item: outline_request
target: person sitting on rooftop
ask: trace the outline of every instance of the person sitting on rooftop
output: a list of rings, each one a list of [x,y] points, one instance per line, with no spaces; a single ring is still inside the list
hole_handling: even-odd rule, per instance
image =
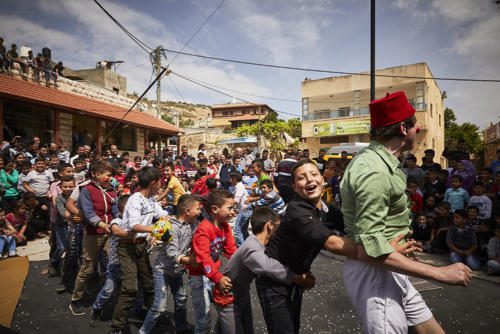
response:
[[[17,47],[16,43],[11,45],[11,50],[7,51],[7,57],[9,61],[9,68],[12,69],[14,63],[18,63],[20,66],[24,76],[26,75],[26,66],[24,62],[19,58],[19,54],[17,52]]]

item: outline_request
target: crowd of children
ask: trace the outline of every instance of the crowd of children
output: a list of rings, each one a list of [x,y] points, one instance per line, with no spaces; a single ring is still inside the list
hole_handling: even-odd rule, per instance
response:
[[[137,314],[146,309],[140,333],[151,333],[165,309],[168,286],[174,296],[175,328],[178,333],[189,331],[186,314],[185,273],[188,277],[195,316],[194,333],[206,333],[213,327],[209,319],[212,300],[220,317],[214,327],[223,333],[253,333],[249,287],[254,277],[265,276],[285,287],[293,285],[308,289],[314,286],[315,278],[310,272],[287,267],[264,251],[266,247],[287,213],[287,202],[299,203],[309,192],[294,184],[293,166],[300,160],[308,160],[309,152],[289,152],[276,166],[264,150],[262,157],[237,148],[232,155],[215,153],[208,156],[201,145],[196,158],[189,156],[187,146],[175,158],[168,148],[160,154],[153,149],[131,159],[127,151],[119,155],[114,145],[101,154],[81,145],[72,158],[63,145],[42,145],[36,136],[27,151],[21,137],[15,137],[10,143],[4,141],[0,160],[2,195],[0,217],[0,250],[7,256],[16,256],[16,247],[36,238],[49,237],[51,247],[47,275],[61,277],[61,287],[57,292],[71,291],[70,311],[75,315],[86,314],[85,292],[93,278],[105,273],[106,278],[96,298],[92,300],[92,325],[97,327],[103,318],[103,309],[118,295],[113,307],[111,333],[121,333],[126,327],[131,308]],[[413,236],[427,252],[450,252],[450,262],[463,262],[475,271],[485,264],[490,273],[500,273],[500,171],[485,167],[479,176],[469,160],[450,156],[448,170],[433,162],[434,151],[428,149],[420,168],[414,156],[408,155],[402,163],[407,179],[407,189],[414,218]],[[331,204],[331,215],[336,215],[343,202],[338,192],[340,181],[350,160],[345,151],[341,159],[325,161],[323,149],[313,163],[327,189],[322,196],[323,205]],[[153,221],[170,215],[173,239],[163,242],[151,237]],[[343,234],[343,220],[337,215],[335,219],[325,218],[325,234]],[[264,287],[260,295],[263,309],[269,306],[268,293]],[[155,263],[150,263],[151,247],[159,251]],[[222,255],[230,259],[224,268],[219,259]],[[269,329],[276,319],[265,319]],[[320,248],[311,244],[316,255]],[[315,256],[308,257],[309,265]]]
[[[410,154],[401,161],[403,169],[407,177],[407,192],[409,196],[411,209],[413,213],[413,238],[421,243],[424,252],[449,253],[451,263],[462,262],[467,264],[472,270],[479,270],[484,264],[490,274],[498,274],[498,244],[496,231],[500,228],[500,173],[497,161],[500,161],[500,149],[497,153],[497,159],[489,167],[485,167],[479,173],[469,159],[469,155],[465,152],[452,152],[447,156],[449,169],[442,169],[440,165],[433,160],[435,153],[432,149],[427,149],[424,154],[422,166],[418,166],[416,157]],[[344,164],[332,162],[326,164],[326,169],[323,174],[328,186],[326,199],[340,206],[340,200],[334,196],[338,191],[338,184],[345,169]]]

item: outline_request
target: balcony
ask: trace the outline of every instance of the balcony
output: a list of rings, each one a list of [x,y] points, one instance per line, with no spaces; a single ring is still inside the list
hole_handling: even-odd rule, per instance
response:
[[[331,119],[338,119],[356,117],[365,116],[369,115],[369,111],[368,107],[363,107],[359,110],[356,110],[348,108],[344,108],[336,110],[319,110],[307,115],[304,115],[304,121],[322,120]]]

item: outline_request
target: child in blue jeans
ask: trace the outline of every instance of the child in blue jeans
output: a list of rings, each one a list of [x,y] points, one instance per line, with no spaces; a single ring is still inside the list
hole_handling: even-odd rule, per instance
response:
[[[174,298],[175,329],[177,333],[182,333],[188,330],[186,302],[187,298],[184,286],[183,276],[186,264],[196,265],[194,258],[187,255],[191,247],[192,239],[195,230],[198,225],[197,217],[201,214],[200,203],[195,195],[185,194],[179,198],[177,205],[178,214],[176,219],[172,218],[169,219],[172,225],[173,238],[169,243],[162,245],[155,262],[153,275],[154,279],[154,301],[147,315],[139,332],[140,334],[149,333],[153,330],[160,316],[166,307],[167,297],[167,287],[169,286]]]
[[[477,238],[475,232],[470,228],[466,228],[467,210],[456,210],[453,216],[453,225],[449,227],[447,234],[447,243],[450,250],[450,259],[452,263],[463,262],[473,270],[480,270],[480,262],[475,258],[474,253],[477,248]]]
[[[14,237],[17,231],[9,222],[9,221],[5,219],[5,212],[2,210],[0,210],[0,256],[2,255],[5,245],[9,246],[8,247],[8,256],[11,257],[16,256],[16,240]]]

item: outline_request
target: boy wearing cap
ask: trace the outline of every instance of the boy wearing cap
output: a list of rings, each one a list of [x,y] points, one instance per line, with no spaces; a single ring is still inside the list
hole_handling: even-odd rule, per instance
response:
[[[354,240],[358,247],[358,259],[347,259],[343,271],[343,277],[349,299],[357,311],[364,333],[393,332],[408,332],[409,328],[421,332],[444,333],[420,295],[401,272],[414,276],[434,279],[447,284],[467,285],[471,278],[471,270],[461,263],[445,267],[435,268],[412,260],[396,252],[389,242],[395,235],[408,234],[411,221],[411,212],[409,206],[409,199],[405,192],[406,188],[406,179],[398,159],[404,151],[411,150],[419,129],[416,125],[415,111],[402,91],[370,103],[371,131],[372,141],[368,147],[357,154],[346,169],[340,187],[340,193],[343,200],[342,209],[347,237]]]

